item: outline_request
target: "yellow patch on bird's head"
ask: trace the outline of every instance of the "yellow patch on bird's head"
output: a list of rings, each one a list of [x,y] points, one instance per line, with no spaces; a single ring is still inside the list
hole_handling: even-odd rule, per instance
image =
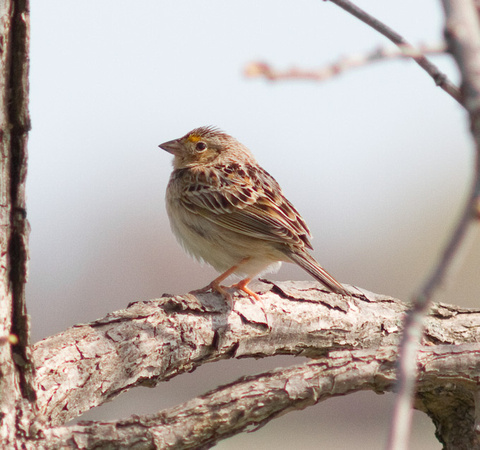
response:
[[[195,143],[200,141],[201,137],[199,135],[195,134],[192,134],[187,137],[188,142],[189,141]]]

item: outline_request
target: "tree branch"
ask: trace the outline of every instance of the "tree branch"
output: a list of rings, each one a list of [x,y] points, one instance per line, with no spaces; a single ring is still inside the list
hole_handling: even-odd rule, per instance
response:
[[[395,382],[396,347],[386,347],[374,350],[354,350],[332,351],[327,356],[305,364],[283,369],[278,369],[259,375],[244,377],[233,383],[223,386],[178,406],[153,415],[108,422],[86,422],[70,427],[60,427],[44,430],[46,442],[55,448],[113,448],[125,449],[140,445],[146,449],[174,449],[208,448],[221,440],[244,431],[254,431],[278,416],[294,410],[299,410],[337,396],[364,390],[372,390],[378,393],[391,391]],[[480,344],[468,344],[459,346],[444,345],[436,347],[423,347],[419,355],[420,376],[418,386],[417,408],[429,413],[436,422],[442,442],[461,442],[466,442],[463,428],[447,431],[448,427],[442,430],[442,419],[445,413],[445,402],[432,403],[431,398],[462,398],[463,408],[457,411],[465,422],[465,410],[470,412],[467,422],[472,424],[468,436],[473,449],[475,437],[473,429],[474,392],[480,380],[477,368],[480,361]]]
[[[25,195],[27,140],[29,127],[28,94],[29,7],[28,0],[5,0],[0,2],[0,369],[0,448],[15,448],[17,435],[21,433],[27,434],[30,421],[34,397],[30,382],[29,371],[24,369],[28,360],[29,328],[25,305],[25,284],[27,273],[28,247],[28,226],[25,209]]]
[[[365,297],[343,297],[321,291],[317,282],[305,282],[263,283],[262,288],[262,301],[253,303],[247,298],[237,298],[233,312],[228,310],[223,300],[211,294],[195,297],[191,295],[170,297],[132,304],[127,309],[115,312],[90,324],[79,325],[37,343],[33,349],[39,410],[49,424],[59,425],[135,386],[142,385],[151,386],[206,363],[233,357],[262,357],[284,354],[320,357],[332,349],[373,348],[396,345],[399,339],[403,317],[408,306],[390,297],[368,293]],[[472,311],[438,304],[427,319],[424,343],[436,344],[441,343],[454,344],[480,341],[480,311]]]
[[[349,1],[347,0],[329,0],[377,31],[398,46],[415,49],[412,45],[397,32],[380,21]],[[431,62],[424,55],[412,56],[416,63],[426,71],[434,80],[436,85],[445,91],[459,103],[462,104],[462,96],[459,90],[438,67]]]
[[[288,80],[309,80],[319,82],[339,75],[346,71],[389,59],[408,59],[425,55],[430,53],[443,53],[447,50],[444,45],[428,46],[420,46],[416,47],[399,45],[397,48],[380,48],[371,52],[362,54],[350,55],[318,69],[309,70],[293,68],[283,71],[277,70],[268,64],[263,62],[251,62],[245,68],[244,72],[246,77],[264,77],[271,81]]]
[[[479,74],[480,60],[480,25],[474,2],[470,0],[443,0],[446,16],[446,35],[452,52],[462,73],[463,89],[465,96],[464,104],[469,113],[476,152],[472,185],[463,211],[450,237],[432,271],[412,300],[413,305],[412,310],[406,317],[405,328],[400,350],[399,381],[399,396],[395,406],[389,440],[389,448],[400,450],[406,448],[411,424],[411,414],[417,369],[415,355],[420,344],[423,328],[423,318],[430,307],[434,295],[444,279],[473,219],[477,219],[477,207],[480,196],[480,78]]]
[[[329,0],[334,3],[383,35],[398,46],[399,50],[397,54],[390,51],[378,51],[359,57],[349,57],[324,68],[312,71],[293,69],[284,72],[276,70],[266,63],[262,62],[255,62],[248,64],[245,70],[245,74],[250,77],[259,76],[264,76],[270,80],[295,79],[307,79],[317,81],[322,81],[349,68],[361,66],[382,59],[394,57],[410,57],[431,76],[435,83],[459,103],[462,104],[462,96],[460,91],[437,66],[432,63],[425,55],[426,51],[421,51],[421,47],[417,49],[394,30],[347,0]]]

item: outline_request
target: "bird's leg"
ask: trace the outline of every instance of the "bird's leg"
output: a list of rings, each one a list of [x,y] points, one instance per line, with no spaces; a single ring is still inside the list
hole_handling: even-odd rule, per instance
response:
[[[248,257],[241,260],[238,264],[233,266],[223,273],[206,286],[203,288],[189,292],[193,294],[205,293],[210,291],[220,293],[227,301],[232,302],[232,296],[227,291],[224,286],[221,286],[221,282],[234,273],[240,266],[250,259]]]
[[[251,278],[246,278],[231,286],[237,288],[248,294],[248,295],[254,297],[258,302],[260,299],[259,295],[254,292],[250,289],[247,286],[251,280]]]

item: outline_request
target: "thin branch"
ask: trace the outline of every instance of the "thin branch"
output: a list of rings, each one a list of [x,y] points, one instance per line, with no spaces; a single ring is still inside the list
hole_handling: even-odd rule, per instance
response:
[[[407,47],[414,49],[412,45],[397,32],[380,21],[349,1],[347,0],[329,0],[354,16],[380,33],[398,46]],[[433,79],[436,85],[440,87],[459,103],[462,104],[462,96],[460,91],[437,66],[430,61],[423,55],[417,55],[412,57],[418,65],[424,69]]]
[[[477,215],[477,204],[480,192],[480,79],[477,68],[480,67],[480,26],[474,2],[470,0],[443,0],[447,18],[446,25],[446,35],[455,58],[462,74],[465,96],[465,106],[469,112],[476,149],[473,182],[462,214],[448,242],[428,278],[413,299],[413,308],[406,318],[400,353],[399,380],[399,396],[395,407],[389,439],[389,448],[399,450],[407,448],[408,437],[411,424],[411,415],[417,370],[416,363],[416,356],[423,330],[423,318],[431,306],[432,299],[445,277],[472,221]]]
[[[361,67],[378,62],[391,59],[408,59],[422,56],[426,54],[441,54],[447,50],[443,44],[434,46],[429,45],[414,47],[401,45],[396,48],[380,48],[369,53],[351,55],[344,57],[333,63],[321,68],[312,70],[306,70],[294,68],[285,71],[277,70],[268,64],[263,62],[253,62],[247,65],[244,72],[247,77],[265,77],[271,81],[288,80],[309,80],[319,82],[337,76],[348,70]]]
[[[279,416],[294,410],[300,410],[331,398],[362,390],[371,390],[377,393],[387,392],[393,390],[395,379],[396,346],[371,350],[331,351],[327,356],[305,364],[271,371],[258,375],[245,377],[177,406],[153,415],[109,422],[87,422],[71,427],[61,427],[43,430],[48,443],[55,448],[65,448],[69,442],[83,448],[131,448],[138,445],[146,449],[188,449],[209,448],[224,439],[244,431],[253,431]],[[470,410],[475,410],[473,397],[467,393],[475,390],[480,380],[477,368],[480,361],[480,344],[454,346],[423,347],[418,359],[421,369],[417,407],[436,417],[438,423],[441,419],[439,411],[432,409],[428,399],[430,392],[437,397],[460,397]],[[471,445],[476,435],[473,430],[466,436],[462,436],[463,442]],[[457,433],[448,434],[439,430],[440,439],[458,439]],[[41,447],[41,440],[35,443]]]

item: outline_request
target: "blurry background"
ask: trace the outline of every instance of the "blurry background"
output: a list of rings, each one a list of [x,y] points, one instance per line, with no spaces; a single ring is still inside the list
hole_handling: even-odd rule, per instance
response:
[[[331,3],[315,0],[284,1],[148,0],[133,3],[122,0],[46,0],[31,3],[31,113],[33,126],[29,143],[28,216],[32,227],[30,273],[27,295],[35,341],[80,322],[94,320],[133,301],[157,298],[163,293],[182,293],[206,285],[216,272],[189,259],[173,239],[164,208],[164,192],[171,169],[171,157],[157,146],[200,125],[216,125],[251,148],[260,163],[280,182],[286,194],[307,220],[314,236],[315,256],[338,280],[406,300],[427,273],[461,207],[471,174],[472,149],[465,112],[412,61],[386,62],[351,71],[324,83],[296,81],[274,83],[245,79],[242,68],[252,60],[266,60],[278,68],[316,68],[335,61],[344,56],[390,46],[384,38]],[[221,443],[218,448],[305,449],[384,448],[393,396],[358,393],[282,417],[257,432],[238,436]],[[176,404],[243,375],[304,361],[296,358],[272,358],[268,360],[227,361],[208,366],[159,386],[155,391],[140,387],[83,417],[109,419],[151,412]],[[356,2],[415,43],[438,43],[442,36],[442,11],[437,0],[391,2],[367,0]],[[458,268],[458,274],[443,291],[440,300],[465,306],[477,306],[480,239],[476,233]],[[424,415],[416,413],[412,448],[439,449],[432,426]],[[286,264],[273,279],[308,279],[307,273]],[[447,55],[432,58],[456,83],[459,75]]]

